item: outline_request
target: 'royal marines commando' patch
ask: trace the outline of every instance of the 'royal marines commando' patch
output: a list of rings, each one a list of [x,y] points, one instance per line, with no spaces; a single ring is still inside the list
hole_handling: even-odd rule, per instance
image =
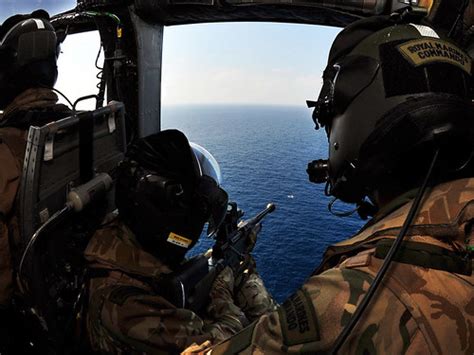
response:
[[[422,38],[403,43],[397,47],[399,51],[412,65],[417,66],[423,65],[435,62],[443,62],[455,65],[470,74],[471,74],[471,63],[472,61],[468,54],[456,46],[448,42],[439,39],[431,38]]]
[[[285,345],[290,346],[320,340],[320,336],[318,327],[316,314],[313,305],[309,296],[304,290],[299,290],[294,294],[288,298],[278,310],[282,329],[282,333]]]

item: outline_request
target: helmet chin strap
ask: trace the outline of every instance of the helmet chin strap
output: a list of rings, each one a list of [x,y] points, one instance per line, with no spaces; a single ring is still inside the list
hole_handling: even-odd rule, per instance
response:
[[[413,220],[417,214],[429,180],[439,155],[439,149],[437,149],[432,159],[430,166],[423,182],[411,207],[398,236],[392,245],[379,271],[370,286],[366,294],[354,313],[348,324],[344,328],[336,340],[330,353],[336,355],[348,337],[360,318],[367,306],[370,302],[388,269],[393,258],[399,249],[404,238]]]

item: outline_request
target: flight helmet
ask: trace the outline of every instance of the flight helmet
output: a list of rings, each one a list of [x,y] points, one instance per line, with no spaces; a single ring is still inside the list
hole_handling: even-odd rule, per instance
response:
[[[307,166],[311,182],[327,182],[326,193],[349,203],[359,203],[387,181],[394,181],[405,189],[416,187],[426,170],[435,149],[441,148],[437,174],[446,178],[449,172],[465,171],[472,156],[474,139],[474,125],[469,89],[472,69],[470,56],[444,35],[427,26],[407,22],[394,15],[377,17],[361,20],[350,25],[337,36],[331,48],[327,66],[323,74],[323,84],[313,115],[316,127],[323,126],[327,133],[329,144],[329,159],[316,161]]]
[[[38,10],[29,15],[15,15],[6,20],[0,28],[0,110],[5,108],[15,97],[28,88],[41,87],[53,87],[57,79],[58,72],[57,67],[57,58],[59,54],[60,48],[55,31],[49,20],[49,15],[44,10]]]
[[[121,217],[134,233],[138,241],[146,250],[169,264],[179,263],[187,251],[193,247],[199,239],[205,223],[208,222],[208,235],[214,234],[224,219],[227,209],[228,197],[226,192],[220,187],[221,175],[217,162],[207,150],[196,144],[190,143],[182,132],[175,130],[166,130],[135,141],[130,145],[125,159],[119,166],[117,174],[116,203]]]

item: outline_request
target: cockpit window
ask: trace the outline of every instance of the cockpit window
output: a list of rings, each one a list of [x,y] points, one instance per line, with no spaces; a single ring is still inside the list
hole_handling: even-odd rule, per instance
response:
[[[165,27],[164,37],[162,76],[162,105],[205,104],[238,104],[271,105],[275,104],[305,106],[305,100],[315,98],[321,82],[322,70],[326,64],[328,50],[333,39],[340,30],[339,28],[310,25],[270,23],[218,23]]]
[[[102,73],[103,59],[103,50],[99,55],[100,43],[100,37],[98,31],[68,35],[61,46],[61,53],[58,59],[58,80],[55,87],[59,90],[73,103],[81,97],[89,95],[96,95],[99,91],[98,87]],[[96,99],[91,99],[79,103],[77,109],[96,109]],[[66,104],[65,99],[60,96],[60,101]]]

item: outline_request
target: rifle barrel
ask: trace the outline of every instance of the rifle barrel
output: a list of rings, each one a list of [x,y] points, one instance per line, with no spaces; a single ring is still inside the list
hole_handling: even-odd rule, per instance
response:
[[[276,209],[276,205],[273,203],[268,203],[265,209],[263,210],[259,213],[252,219],[252,223],[257,223],[261,221],[267,214],[271,213]]]

